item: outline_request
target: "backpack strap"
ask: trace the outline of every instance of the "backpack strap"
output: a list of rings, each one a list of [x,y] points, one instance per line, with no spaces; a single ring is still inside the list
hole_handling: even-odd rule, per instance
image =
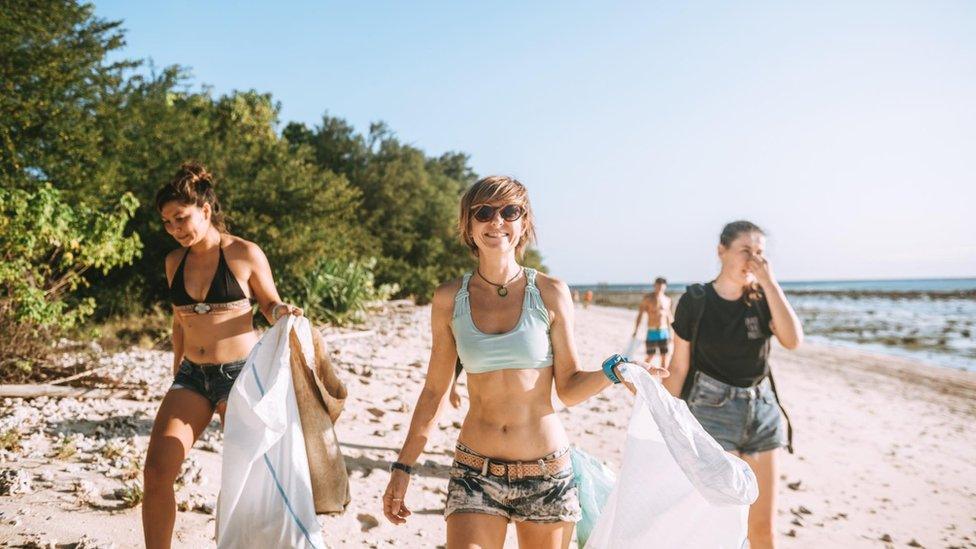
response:
[[[691,313],[693,319],[690,346],[690,354],[688,371],[682,386],[680,394],[681,399],[686,400],[690,395],[696,376],[695,362],[694,358],[700,323],[704,313],[706,300],[705,286],[701,283],[689,285],[684,295],[691,299]]]
[[[767,376],[770,381],[771,388],[787,425],[787,449],[790,454],[794,454],[793,441],[793,430],[791,422],[787,413],[778,394],[772,372],[772,368],[769,364]],[[761,323],[767,327],[769,324],[770,320],[766,318],[761,303],[756,304],[757,315]],[[767,361],[770,354],[770,348],[771,344],[770,337],[766,343],[766,351]]]

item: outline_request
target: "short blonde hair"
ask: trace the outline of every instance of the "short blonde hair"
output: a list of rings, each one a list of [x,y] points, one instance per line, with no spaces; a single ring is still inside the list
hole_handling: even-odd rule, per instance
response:
[[[461,198],[458,225],[461,240],[471,251],[474,256],[478,257],[478,249],[471,235],[471,222],[474,206],[494,203],[517,204],[523,208],[523,231],[516,245],[516,256],[521,260],[528,245],[536,240],[534,219],[526,188],[523,184],[514,178],[507,176],[489,176],[481,179],[472,185]]]

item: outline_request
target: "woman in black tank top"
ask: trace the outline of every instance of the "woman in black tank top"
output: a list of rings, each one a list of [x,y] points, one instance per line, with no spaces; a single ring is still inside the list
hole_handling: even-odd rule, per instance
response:
[[[720,238],[719,252],[722,268],[718,278],[706,285],[693,285],[679,301],[672,324],[675,337],[675,350],[670,367],[672,375],[662,382],[672,394],[686,398],[689,408],[709,434],[727,450],[738,455],[752,467],[758,481],[759,495],[749,510],[749,542],[753,549],[773,547],[777,464],[777,449],[786,445],[788,439],[777,397],[771,383],[768,360],[770,338],[774,336],[786,349],[794,349],[802,342],[803,332],[799,320],[774,276],[764,255],[765,235],[759,227],[747,221],[738,221],[726,225]]]
[[[174,485],[183,461],[216,412],[223,420],[227,397],[252,347],[258,338],[253,329],[252,303],[257,302],[260,311],[272,323],[283,314],[302,314],[301,310],[280,301],[267,260],[257,245],[227,233],[211,175],[200,164],[184,164],[173,179],[158,191],[155,202],[166,230],[182,246],[166,257],[166,269],[174,315],[173,327],[174,381],[159,407],[152,430],[144,471],[143,526],[146,546],[150,548],[170,547],[176,512]]]

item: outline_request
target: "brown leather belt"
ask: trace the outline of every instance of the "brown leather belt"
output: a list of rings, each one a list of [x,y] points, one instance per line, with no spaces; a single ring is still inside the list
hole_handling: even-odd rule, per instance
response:
[[[250,308],[251,304],[250,300],[245,298],[226,303],[198,303],[173,307],[178,311],[187,313],[204,314],[227,310]]]
[[[489,474],[500,477],[507,477],[509,481],[535,477],[545,477],[562,471],[571,466],[571,458],[569,450],[557,457],[548,459],[541,459],[531,462],[510,462],[494,461],[456,448],[454,457],[457,462],[473,469],[479,470],[484,474]]]

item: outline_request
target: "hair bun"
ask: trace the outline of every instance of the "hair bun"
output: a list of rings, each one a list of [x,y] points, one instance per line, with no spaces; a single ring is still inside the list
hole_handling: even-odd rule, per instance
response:
[[[212,188],[215,187],[215,182],[213,177],[201,163],[195,162],[186,162],[181,165],[181,170],[185,175],[185,181],[195,187],[201,183],[208,185]]]

